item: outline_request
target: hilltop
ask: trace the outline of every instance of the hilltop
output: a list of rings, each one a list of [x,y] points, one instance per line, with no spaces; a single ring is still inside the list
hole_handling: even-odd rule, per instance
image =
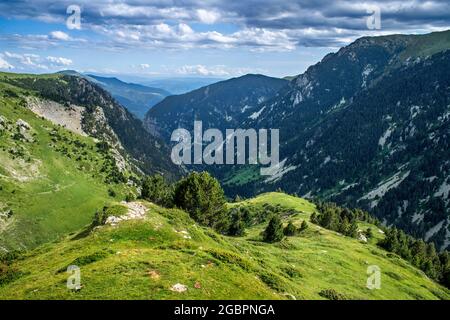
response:
[[[17,275],[12,280],[0,286],[0,297],[10,299],[230,299],[324,299],[328,298],[351,299],[448,299],[450,295],[448,290],[434,283],[422,273],[394,254],[390,254],[376,246],[374,242],[384,236],[377,231],[374,239],[367,244],[312,224],[305,232],[276,244],[261,243],[260,233],[265,226],[261,223],[249,229],[244,237],[232,237],[221,235],[210,229],[197,224],[183,211],[175,209],[165,209],[148,202],[142,201],[138,203],[148,208],[144,219],[140,217],[99,227],[89,233],[73,234],[60,242],[47,244],[22,255],[13,262],[11,267]],[[298,225],[315,211],[315,206],[305,200],[280,193],[267,193],[255,198],[228,205],[258,208],[262,210],[269,205],[290,210],[289,219]],[[66,270],[69,265],[78,265],[81,269],[81,291],[71,291],[66,288]],[[378,265],[382,273],[382,286],[380,290],[370,290],[366,288],[368,265]]]

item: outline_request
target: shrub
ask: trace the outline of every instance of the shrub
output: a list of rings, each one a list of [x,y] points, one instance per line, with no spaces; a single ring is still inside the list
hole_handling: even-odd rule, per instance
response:
[[[294,236],[296,233],[296,228],[292,222],[289,222],[287,226],[284,228],[283,232],[285,236]]]
[[[157,174],[149,177],[145,177],[142,182],[142,186],[141,197],[154,203],[162,206],[169,207],[172,202],[172,193],[169,186],[161,175]]]
[[[132,193],[130,193],[126,195],[125,200],[127,202],[132,202],[136,200],[136,196]]]
[[[340,293],[333,289],[326,289],[319,292],[319,295],[329,300],[348,300],[348,298],[344,295]]]
[[[303,221],[299,229],[299,232],[302,232],[309,228],[307,221],[306,223],[306,220],[303,220]]]
[[[272,289],[276,291],[281,292],[285,290],[285,284],[282,278],[279,276],[275,274],[267,272],[265,272],[259,275],[259,276],[262,281],[268,286]]]
[[[109,196],[114,198],[115,197],[117,196],[116,192],[112,189],[108,189],[108,194]]]

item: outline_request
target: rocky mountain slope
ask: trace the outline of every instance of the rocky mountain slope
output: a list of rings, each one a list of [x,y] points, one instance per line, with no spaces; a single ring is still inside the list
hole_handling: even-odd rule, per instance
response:
[[[55,240],[68,233],[76,231],[91,221],[96,210],[108,204],[125,198],[129,194],[136,194],[136,178],[133,168],[117,150],[113,145],[108,146],[98,140],[88,137],[82,128],[80,113],[80,108],[73,105],[61,105],[57,102],[44,100],[29,91],[10,84],[11,79],[21,76],[0,74],[0,254],[14,250],[28,250],[42,243]]]
[[[64,70],[58,72],[58,74],[81,77],[101,87],[110,93],[117,102],[128,109],[133,115],[142,120],[149,109],[169,95],[171,94],[166,90],[134,83],[130,83],[122,81],[115,77],[104,77],[91,74],[83,74],[73,70]]]
[[[251,127],[278,127],[285,138],[281,150],[282,158],[286,160],[275,181],[261,181],[261,189],[279,187],[302,195],[317,196],[354,206],[361,206],[370,210],[388,225],[394,224],[417,236],[433,241],[442,249],[450,245],[449,218],[450,209],[449,192],[449,173],[450,97],[448,89],[450,82],[448,71],[450,64],[450,31],[422,36],[392,36],[373,38],[363,38],[327,57],[291,82],[277,98],[267,102],[258,119],[248,119],[247,124]]]
[[[46,108],[55,109],[55,103],[58,110],[69,110],[75,114],[62,116],[71,121],[78,121],[78,124],[64,124],[70,126],[75,125],[86,134],[107,143],[115,149],[120,156],[133,166],[135,170],[150,173],[161,173],[169,177],[173,177],[179,174],[179,168],[173,165],[168,156],[170,151],[163,142],[147,133],[143,127],[141,121],[137,119],[114,99],[109,93],[94,83],[82,77],[58,74],[45,76],[27,75],[17,75],[2,73],[1,80],[7,84],[26,91],[24,97],[25,103],[29,108],[34,109],[41,115],[51,120],[53,112],[45,111]],[[58,109],[58,104],[64,107]]]

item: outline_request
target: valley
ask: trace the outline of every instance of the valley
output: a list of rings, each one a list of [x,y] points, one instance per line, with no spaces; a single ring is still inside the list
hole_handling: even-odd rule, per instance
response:
[[[363,300],[448,300],[450,279],[449,156],[450,60],[449,31],[417,36],[364,37],[328,56],[290,80],[250,74],[206,85],[200,89],[176,95],[116,79],[67,71],[49,74],[0,73],[0,299],[140,299]],[[260,142],[263,129],[279,130],[279,156],[274,150],[277,134],[261,144],[271,151],[261,163],[261,153],[244,152],[246,146]],[[229,154],[226,141],[231,127],[244,134]],[[73,270],[79,270],[80,286],[67,286]],[[190,138],[175,147],[171,137],[177,132]],[[173,161],[173,151],[181,151],[190,161]],[[270,160],[276,164],[268,176],[260,174]],[[214,144],[227,152],[224,162],[219,151],[208,153]],[[137,105],[124,102],[132,96]],[[194,127],[201,121],[203,128]]]

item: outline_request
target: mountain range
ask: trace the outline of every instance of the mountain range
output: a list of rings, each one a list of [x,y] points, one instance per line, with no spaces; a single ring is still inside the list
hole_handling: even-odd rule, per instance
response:
[[[280,128],[280,150],[282,165],[273,177],[262,177],[257,166],[203,166],[222,181],[229,196],[242,195],[251,196],[260,192],[280,189],[307,197],[317,197],[354,207],[362,207],[369,210],[387,225],[395,225],[415,235],[434,242],[441,250],[450,246],[449,193],[450,189],[449,166],[449,88],[450,31],[420,35],[397,35],[362,38],[334,53],[329,54],[302,74],[288,81],[252,75],[221,82],[181,95],[166,98],[149,111],[144,120],[145,126],[151,133],[168,140],[171,131],[178,127],[191,129],[194,120],[203,120],[203,128]]]
[[[253,74],[213,83],[186,93],[167,96],[150,108],[147,103],[153,93],[164,95],[168,92],[115,79],[69,71],[45,75],[0,73],[0,299],[288,299],[450,299],[450,259],[447,250],[450,244],[450,147],[450,31],[421,35],[397,35],[362,38],[334,53],[329,54],[298,76],[282,79]],[[171,132],[179,127],[191,130],[195,120],[203,121],[203,129],[280,129],[280,164],[273,176],[260,176],[258,165],[178,166],[170,160]],[[72,265],[82,269],[82,285],[72,290],[67,287],[67,272]],[[382,290],[372,290],[368,281],[369,270],[380,270]],[[207,174],[192,174],[179,181],[190,170],[207,170],[223,184],[228,201],[218,181]],[[267,241],[266,236],[272,230],[278,241]],[[141,121],[131,110],[141,115],[148,110]],[[206,216],[206,211],[217,212],[217,216]],[[186,207],[179,206],[175,200],[187,203]],[[136,98],[135,109],[128,98]]]

